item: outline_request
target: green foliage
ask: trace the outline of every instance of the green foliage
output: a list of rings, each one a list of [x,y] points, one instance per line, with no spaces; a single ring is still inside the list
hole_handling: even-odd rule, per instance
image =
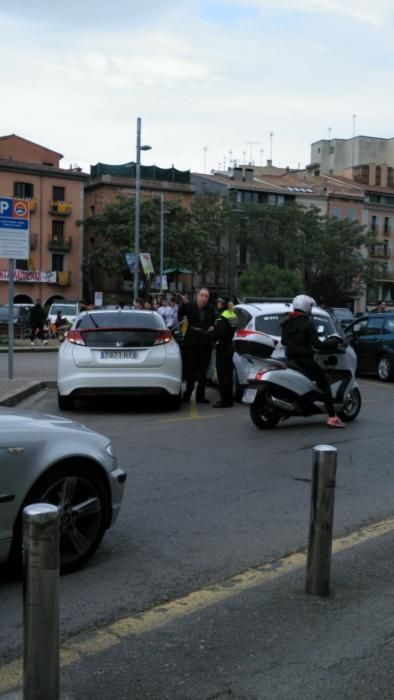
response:
[[[302,283],[298,273],[290,270],[280,268],[270,264],[261,267],[255,262],[241,275],[238,281],[238,294],[241,296],[294,296],[302,290]]]

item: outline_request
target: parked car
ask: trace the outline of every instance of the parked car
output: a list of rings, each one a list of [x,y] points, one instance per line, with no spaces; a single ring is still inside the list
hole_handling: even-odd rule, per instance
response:
[[[14,337],[18,339],[27,338],[30,333],[30,310],[24,306],[14,305],[13,308],[13,317]],[[8,336],[9,312],[9,305],[2,305],[0,308],[0,336]]]
[[[59,350],[57,375],[58,381],[58,405],[61,410],[69,410],[73,408],[78,397],[88,397],[100,395],[137,395],[163,397],[173,409],[179,409],[181,404],[182,361],[180,348],[158,313],[154,311],[111,309],[104,309],[82,312],[69,331]]]
[[[71,324],[75,322],[80,311],[78,302],[54,302],[50,307],[48,313],[47,318],[50,324],[54,324],[59,310],[62,312],[62,316],[64,316],[67,320]]]
[[[394,313],[389,312],[365,315],[357,319],[347,327],[345,333],[354,348],[357,355],[357,372],[360,374],[369,374],[376,375],[383,381],[387,382],[394,380]]]
[[[233,308],[238,318],[238,328],[234,336],[234,353],[233,357],[234,369],[234,395],[236,400],[240,400],[244,389],[247,385],[248,364],[246,356],[250,355],[264,358],[284,354],[284,350],[280,348],[281,330],[281,323],[293,307],[290,302],[273,302],[271,303],[258,303],[238,304]],[[322,335],[330,336],[336,334],[333,319],[327,311],[315,305],[312,309],[312,317],[316,327]]]
[[[355,320],[355,316],[349,308],[343,307],[332,307],[330,310],[335,324],[337,328],[341,333],[345,330],[347,326]]]
[[[118,465],[109,439],[69,419],[21,410],[0,407],[0,562],[20,563],[22,532],[22,510],[27,505],[39,502],[48,502],[60,508],[60,569],[63,574],[75,571],[90,558],[97,548],[107,528],[114,524],[118,515],[123,495],[126,473]]]

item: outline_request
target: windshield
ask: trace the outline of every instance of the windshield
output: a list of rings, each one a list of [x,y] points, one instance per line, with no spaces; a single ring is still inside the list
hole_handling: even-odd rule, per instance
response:
[[[50,309],[49,315],[56,315],[58,311],[61,311],[63,315],[67,316],[68,315],[76,316],[78,312],[77,305],[75,304],[66,305],[64,304],[53,304]]]

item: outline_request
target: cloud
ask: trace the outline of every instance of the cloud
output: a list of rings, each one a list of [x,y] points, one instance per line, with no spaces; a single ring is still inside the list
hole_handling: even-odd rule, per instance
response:
[[[358,21],[377,26],[383,26],[387,20],[393,16],[393,7],[392,0],[376,0],[372,3],[371,0],[260,0],[229,0],[232,4],[253,8],[262,11],[267,9],[282,10],[292,12],[318,13],[331,14],[339,16],[348,17]],[[220,0],[225,4],[228,0]]]

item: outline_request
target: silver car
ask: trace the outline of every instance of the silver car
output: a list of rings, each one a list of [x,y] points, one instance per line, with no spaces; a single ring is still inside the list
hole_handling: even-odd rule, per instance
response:
[[[114,523],[118,515],[127,474],[119,468],[109,439],[69,419],[27,411],[0,407],[0,562],[6,562],[9,566],[21,563],[22,511],[26,505],[39,502],[46,502],[58,506],[60,513],[60,572],[66,574],[76,570],[90,558],[100,543],[106,530]]]

